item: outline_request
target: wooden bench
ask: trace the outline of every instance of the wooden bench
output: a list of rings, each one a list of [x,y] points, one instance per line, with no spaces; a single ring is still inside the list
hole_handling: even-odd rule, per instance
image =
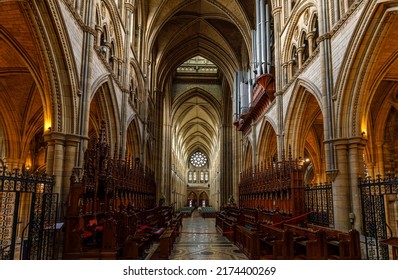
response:
[[[128,260],[133,259],[135,260],[140,258],[145,255],[145,250],[147,239],[141,236],[137,236],[129,235],[123,244],[121,254],[121,258],[124,259]]]
[[[331,228],[314,225],[309,224],[308,227],[314,230],[320,230],[325,232],[326,236],[327,250],[328,254],[328,258],[333,259],[350,259],[357,260],[361,259],[360,240],[360,235],[357,230],[353,229],[348,232],[344,232]]]
[[[216,226],[217,230],[230,240],[232,242],[236,241],[235,240],[234,235],[235,231],[235,227],[237,223],[237,219],[235,217],[226,215],[227,214],[218,214],[216,218]]]
[[[246,228],[244,226],[236,225],[235,228],[235,245],[250,259],[251,259],[255,260],[260,258],[260,248],[259,237],[257,233]]]
[[[159,258],[162,259],[168,259],[173,248],[173,244],[175,240],[174,231],[174,229],[172,228],[167,228],[160,237],[159,239],[160,241],[159,250],[160,248]]]
[[[278,260],[279,259],[285,260],[294,259],[294,250],[293,235],[291,231],[281,229],[273,226],[265,225],[261,224],[259,227],[259,233],[260,243],[261,249],[265,250],[261,254],[262,258],[264,255],[266,258]]]
[[[289,224],[284,224],[284,229],[292,232],[293,236],[294,245],[295,251],[295,257],[303,259],[314,260],[319,260],[328,259],[327,251],[326,236],[325,232],[320,230],[314,230],[310,228],[307,228]]]
[[[258,223],[265,224],[270,224],[272,225],[277,223],[281,223],[286,220],[292,217],[291,216],[291,215],[277,211],[258,210]]]

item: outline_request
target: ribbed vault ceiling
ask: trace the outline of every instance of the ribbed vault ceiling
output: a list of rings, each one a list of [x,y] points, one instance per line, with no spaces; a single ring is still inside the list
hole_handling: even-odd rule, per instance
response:
[[[146,0],[148,12],[148,22],[149,48],[157,77],[157,87],[166,93],[169,86],[174,90],[178,89],[178,94],[173,94],[171,107],[174,143],[179,147],[181,155],[186,159],[195,151],[202,150],[211,159],[219,146],[219,132],[224,114],[230,114],[223,106],[223,98],[230,98],[233,85],[233,73],[248,64],[251,43],[250,36],[255,12],[254,1],[240,0],[176,0],[172,1],[164,0]],[[188,71],[189,73],[176,72],[177,68],[191,61],[200,58],[197,67],[198,71]],[[210,65],[203,65],[203,60],[213,65],[218,71],[205,70]]]

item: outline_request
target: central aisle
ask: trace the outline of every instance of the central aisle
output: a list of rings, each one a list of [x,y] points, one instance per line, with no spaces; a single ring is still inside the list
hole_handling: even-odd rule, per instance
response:
[[[244,260],[248,258],[232,243],[225,237],[218,233],[217,233],[215,225],[215,218],[202,218],[196,209],[192,214],[192,216],[187,218],[183,218],[183,225],[180,232],[182,232],[175,242],[173,250],[169,259],[174,260]]]

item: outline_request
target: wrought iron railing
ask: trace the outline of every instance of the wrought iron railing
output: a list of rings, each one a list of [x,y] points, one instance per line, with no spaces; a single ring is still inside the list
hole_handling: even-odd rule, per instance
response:
[[[54,248],[54,240],[50,229],[55,228],[57,213],[58,195],[52,193],[53,187],[55,183],[55,179],[45,174],[34,173],[34,174],[16,169],[8,171],[4,162],[0,160],[0,259],[11,259],[18,258],[16,254],[18,246],[23,246],[27,250],[23,252],[25,259],[53,259],[52,249]],[[21,237],[18,229],[20,224],[29,225],[26,239]]]
[[[334,226],[334,211],[333,206],[332,183],[326,183],[324,184],[312,185],[308,185],[304,187],[305,195],[305,209],[307,213],[312,212],[308,216],[308,222],[311,223],[323,226],[332,227]]]
[[[398,194],[398,177],[389,175],[385,177],[379,175],[375,178],[368,177],[359,179],[359,185],[361,198],[362,214],[364,240],[365,238],[366,255],[367,259],[389,259],[388,246],[379,242],[387,238],[388,238],[387,231],[387,219],[385,209],[385,195],[394,195]]]

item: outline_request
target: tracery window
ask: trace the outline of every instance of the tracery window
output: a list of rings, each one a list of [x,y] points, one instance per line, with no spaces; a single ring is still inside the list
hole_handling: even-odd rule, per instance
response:
[[[205,166],[207,162],[207,157],[202,152],[198,151],[194,153],[193,153],[190,159],[191,164],[195,167],[200,168]]]
[[[208,157],[202,152],[200,151],[196,151],[191,155],[189,159],[189,163],[190,167],[187,176],[188,174],[188,182],[196,184],[199,183],[203,184],[204,183],[208,183],[209,181],[208,161]]]

